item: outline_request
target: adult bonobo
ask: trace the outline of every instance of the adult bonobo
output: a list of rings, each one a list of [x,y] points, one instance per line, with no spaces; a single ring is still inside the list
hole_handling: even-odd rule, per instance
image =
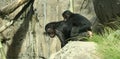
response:
[[[71,36],[76,36],[77,33],[77,35],[81,33],[87,32],[89,34],[85,34],[90,37],[92,36],[92,28],[91,30],[92,25],[90,21],[88,19],[81,15],[76,13],[72,13],[71,11],[67,10],[65,11],[64,11],[62,15],[64,19],[67,23],[72,24]]]
[[[46,24],[45,28],[46,34],[48,34],[51,38],[55,37],[56,34],[58,38],[59,38],[61,43],[61,47],[63,47],[68,41],[66,39],[70,38],[71,28],[72,30],[72,25],[68,23],[65,21],[60,21],[56,22],[51,22],[47,24]]]

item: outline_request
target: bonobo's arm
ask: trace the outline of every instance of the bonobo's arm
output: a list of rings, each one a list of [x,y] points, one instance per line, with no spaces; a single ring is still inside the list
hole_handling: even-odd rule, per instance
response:
[[[86,29],[90,28],[90,25],[88,24],[84,24],[83,26],[79,26],[79,30],[80,32],[83,31],[88,30]]]
[[[60,40],[61,44],[61,46],[62,48],[65,44],[65,39],[64,35],[61,31],[57,30],[56,29],[56,34]]]

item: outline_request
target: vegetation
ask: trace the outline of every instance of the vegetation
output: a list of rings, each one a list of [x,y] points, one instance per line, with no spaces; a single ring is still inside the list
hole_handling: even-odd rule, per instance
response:
[[[103,59],[120,59],[120,45],[119,47],[120,43],[120,30],[113,30],[109,28],[105,28],[105,33],[102,35],[100,35],[94,34],[94,36],[88,40],[93,41],[97,43],[98,43],[99,51],[100,53],[103,57]]]

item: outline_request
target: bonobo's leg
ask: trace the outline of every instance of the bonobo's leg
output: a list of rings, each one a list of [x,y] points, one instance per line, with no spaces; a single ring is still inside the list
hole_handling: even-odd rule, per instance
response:
[[[87,41],[88,39],[88,38],[92,37],[91,34],[92,36],[92,32],[90,31],[86,31],[88,32],[83,32],[75,35],[68,39],[68,40],[75,41]]]
[[[80,29],[78,25],[77,27],[75,26],[73,27],[72,28],[71,33],[71,37],[73,37],[78,36],[78,35],[82,37],[82,36],[85,37],[92,37],[93,34],[91,30],[83,31],[78,30]]]
[[[72,27],[71,33],[70,36],[73,37],[79,35],[79,31],[78,27],[74,27],[76,26]]]
[[[74,41],[85,41],[89,38],[92,37],[92,31],[88,31],[80,33],[77,32],[77,27],[75,28],[76,27],[73,28],[75,32],[73,33],[72,31],[71,36],[72,34],[71,38],[67,39],[69,40]],[[76,30],[75,31],[75,29],[76,29]]]
[[[60,40],[61,43],[61,47],[64,47],[66,43],[65,44],[65,39],[64,35],[61,31],[57,30],[56,29],[56,34]]]

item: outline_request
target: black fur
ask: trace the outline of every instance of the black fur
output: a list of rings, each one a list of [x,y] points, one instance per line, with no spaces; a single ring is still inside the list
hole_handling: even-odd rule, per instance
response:
[[[67,43],[66,39],[70,38],[71,28],[72,30],[72,25],[68,23],[65,21],[61,21],[57,22],[52,22],[48,23],[45,27],[46,32],[48,32],[47,29],[50,28],[54,29],[55,31],[55,33],[53,34],[57,35],[61,42],[61,47],[62,47]]]
[[[74,35],[73,33],[74,31],[76,35],[76,33],[81,33],[89,31],[92,31],[91,26],[92,28],[92,25],[90,21],[88,19],[81,15],[76,13],[73,13],[68,10],[64,11],[62,15],[67,23],[71,24],[73,29],[74,29],[75,26],[76,30],[72,30],[71,33],[72,33],[71,36]]]

